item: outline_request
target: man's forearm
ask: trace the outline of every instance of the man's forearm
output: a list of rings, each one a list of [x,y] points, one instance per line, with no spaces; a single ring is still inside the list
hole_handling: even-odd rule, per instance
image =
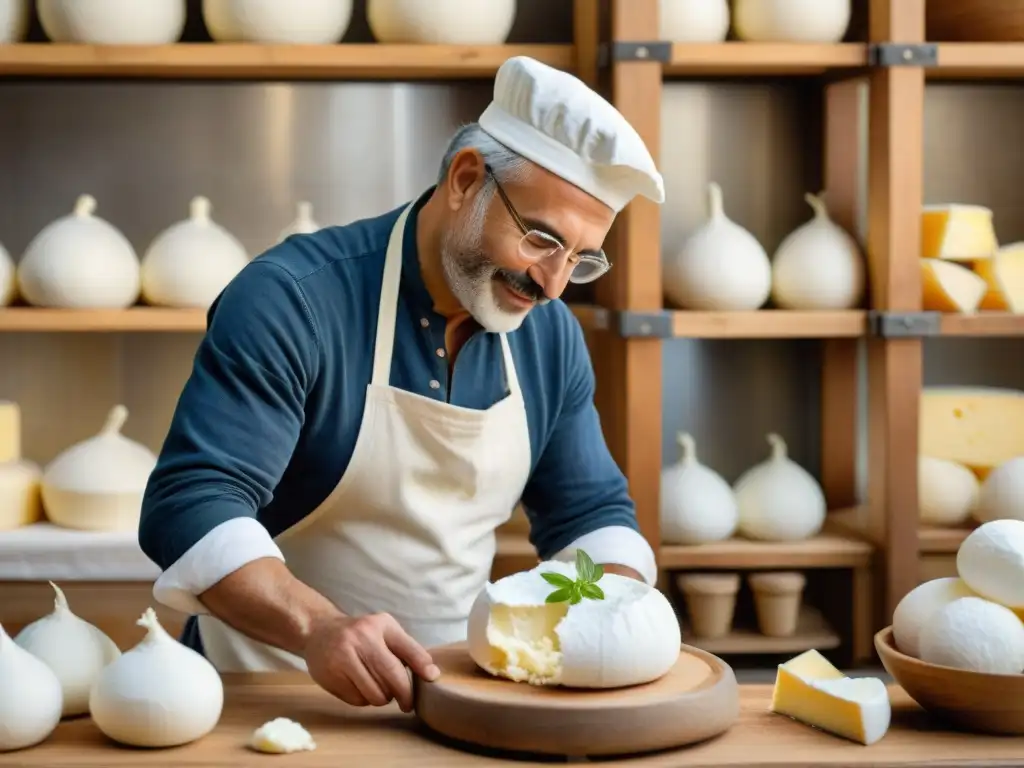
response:
[[[329,600],[296,578],[282,561],[275,558],[263,558],[246,564],[198,596],[200,601],[214,616],[248,637],[302,657],[311,630],[318,620],[344,615]]]

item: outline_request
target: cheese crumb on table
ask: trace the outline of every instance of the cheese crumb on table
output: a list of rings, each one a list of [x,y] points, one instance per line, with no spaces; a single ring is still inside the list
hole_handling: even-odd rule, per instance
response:
[[[262,725],[253,733],[250,743],[251,748],[260,752],[274,754],[284,754],[302,751],[311,751],[316,749],[316,745],[310,733],[298,723],[286,718],[277,718]]]
[[[813,727],[869,746],[880,740],[889,729],[891,718],[891,706],[885,684],[879,678],[848,678],[815,650],[810,650],[779,666],[770,711],[788,716]]]

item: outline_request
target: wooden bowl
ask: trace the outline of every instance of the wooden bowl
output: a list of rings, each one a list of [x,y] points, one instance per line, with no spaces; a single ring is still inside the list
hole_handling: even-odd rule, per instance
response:
[[[874,643],[883,665],[896,681],[920,706],[931,714],[962,730],[980,733],[1003,735],[1024,735],[1024,675],[1005,675],[978,673],[928,663],[904,654],[897,649],[891,625],[875,635]]]

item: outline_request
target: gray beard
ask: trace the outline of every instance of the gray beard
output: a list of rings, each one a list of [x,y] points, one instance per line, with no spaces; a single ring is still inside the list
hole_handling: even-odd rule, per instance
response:
[[[498,304],[494,292],[496,280],[504,281],[525,295],[538,297],[538,303],[546,303],[546,298],[537,295],[536,285],[525,275],[518,275],[497,267],[482,250],[483,232],[487,209],[487,199],[478,197],[464,222],[444,233],[441,243],[441,263],[446,282],[455,297],[485,331],[497,333],[514,331],[522,324],[527,312],[507,312]]]

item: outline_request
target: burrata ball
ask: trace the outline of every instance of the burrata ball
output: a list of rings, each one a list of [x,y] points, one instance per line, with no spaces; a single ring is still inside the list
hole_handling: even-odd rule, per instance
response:
[[[896,607],[893,617],[893,633],[897,647],[902,653],[914,657],[920,658],[919,638],[922,627],[933,614],[955,600],[965,597],[976,595],[961,578],[947,577],[933,580],[921,584],[906,595]]]
[[[920,660],[934,664],[977,672],[993,674],[1018,674],[1024,671],[1024,623],[1009,609],[979,597],[965,597],[953,601],[928,618],[920,633]]]
[[[1014,610],[1024,609],[1024,521],[1011,519],[1000,519],[983,524],[968,535],[959,548],[956,563],[959,576],[975,592],[985,598]]]

